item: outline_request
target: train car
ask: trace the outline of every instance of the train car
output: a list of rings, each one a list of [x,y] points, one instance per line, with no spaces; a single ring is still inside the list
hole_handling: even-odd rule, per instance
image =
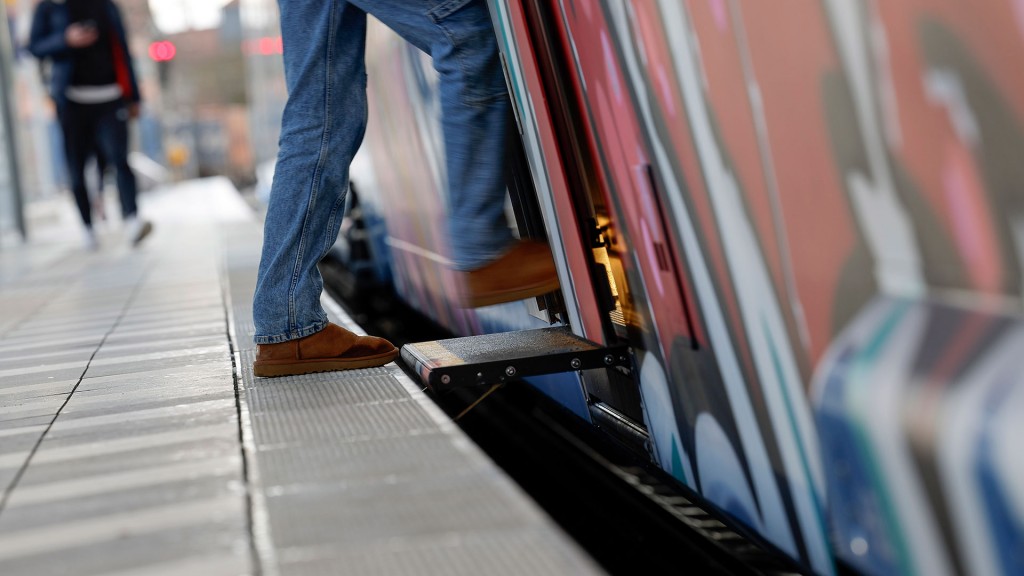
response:
[[[1014,443],[1024,437],[1024,328],[1021,273],[1024,256],[1024,76],[1024,4],[1010,0],[791,0],[489,0],[518,129],[510,148],[508,223],[523,236],[546,238],[555,253],[562,290],[545,298],[472,310],[457,307],[455,280],[447,270],[445,179],[436,76],[429,58],[377,23],[367,33],[370,125],[352,176],[357,205],[337,250],[369,287],[386,285],[412,306],[461,337],[560,326],[600,346],[628,346],[634,356],[632,370],[591,370],[531,379],[529,383],[580,418],[642,448],[657,466],[815,574],[833,574],[843,566],[864,574],[1024,574],[1024,452]],[[250,0],[242,6],[267,12],[270,2]]]

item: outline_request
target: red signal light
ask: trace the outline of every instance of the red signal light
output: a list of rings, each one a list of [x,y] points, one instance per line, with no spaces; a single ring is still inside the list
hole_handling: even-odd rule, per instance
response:
[[[264,55],[283,54],[283,45],[281,36],[275,37],[263,37],[258,40],[257,49],[259,54]]]
[[[267,56],[283,54],[283,42],[281,36],[269,36],[244,40],[241,46],[243,53],[247,55],[254,55]]]
[[[160,62],[166,62],[172,60],[176,55],[176,47],[171,41],[155,41],[150,44],[148,51],[149,56],[153,61]]]

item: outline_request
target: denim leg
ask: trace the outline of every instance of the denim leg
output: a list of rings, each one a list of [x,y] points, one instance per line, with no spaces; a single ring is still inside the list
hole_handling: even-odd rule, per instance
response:
[[[514,241],[504,210],[507,191],[505,183],[506,141],[511,112],[494,29],[484,0],[352,0],[408,41],[431,55],[435,70],[439,73],[448,184],[448,230],[453,262],[457,270],[470,270],[482,266],[506,251]]]
[[[96,123],[96,143],[99,150],[99,165],[113,166],[116,171],[116,179],[122,215],[125,219],[137,214],[137,182],[128,162],[128,128],[129,112],[123,103],[117,102],[101,105]]]
[[[475,269],[496,258],[510,247],[513,241],[505,212],[506,187],[505,178],[507,133],[511,110],[493,27],[487,8],[482,0],[474,0],[454,13],[442,15],[436,11],[431,14],[450,41],[437,44],[433,53],[434,68],[441,74],[441,95],[449,186],[449,236],[453,251],[452,258],[458,270]]]
[[[253,305],[256,344],[271,344],[308,336],[323,329],[329,320],[319,301],[324,283],[316,266],[337,239],[348,185],[349,165],[363,139],[367,118],[365,59],[366,13],[345,0],[279,0],[286,82],[290,94],[283,115],[278,157],[264,227],[264,240]]]

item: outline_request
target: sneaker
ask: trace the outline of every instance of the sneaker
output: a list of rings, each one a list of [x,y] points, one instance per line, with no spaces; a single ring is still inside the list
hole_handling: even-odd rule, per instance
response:
[[[258,344],[256,359],[253,364],[254,375],[260,377],[273,377],[383,366],[396,358],[400,351],[386,339],[370,336],[359,336],[335,324],[329,324],[325,329],[307,337],[275,344]]]
[[[152,224],[146,220],[141,220],[133,216],[126,220],[125,228],[127,232],[127,236],[133,247],[139,245],[151,232],[153,228]]]
[[[83,239],[83,244],[85,249],[89,251],[97,251],[99,248],[97,237],[95,232],[92,228],[88,228],[84,230]]]
[[[542,295],[559,289],[559,282],[550,249],[546,244],[532,240],[524,239],[518,241],[510,250],[490,263],[471,271],[461,273],[462,279],[462,292],[460,300],[463,307],[474,308],[521,300]]]

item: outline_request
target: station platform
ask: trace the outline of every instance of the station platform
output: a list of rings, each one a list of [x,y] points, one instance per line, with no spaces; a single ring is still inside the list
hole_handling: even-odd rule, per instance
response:
[[[0,570],[5,576],[63,574],[87,575],[352,574],[360,575],[601,574],[602,569],[393,363],[382,368],[273,379],[253,378],[251,300],[261,241],[261,220],[224,181],[208,181],[150,191],[139,198],[143,214],[155,222],[154,234],[135,250],[123,243],[115,223],[102,235],[100,251],[84,251],[77,222],[67,217],[70,201],[25,245],[0,249]],[[333,321],[361,333],[337,304],[324,299]]]

